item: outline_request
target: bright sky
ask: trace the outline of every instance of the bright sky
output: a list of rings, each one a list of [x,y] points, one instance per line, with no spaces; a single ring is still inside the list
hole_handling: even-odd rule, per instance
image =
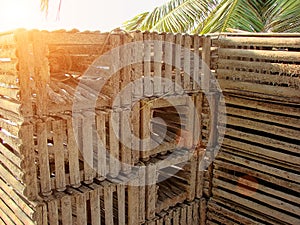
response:
[[[11,30],[17,28],[33,28],[53,30],[56,29],[71,29],[76,28],[82,31],[87,30],[93,30],[108,31],[114,28],[121,26],[122,23],[138,14],[146,11],[150,11],[155,7],[167,2],[167,0],[62,0],[62,5],[58,21],[56,17],[59,0],[50,0],[51,3],[48,16],[46,19],[44,14],[40,12],[40,0],[0,0],[0,31]]]

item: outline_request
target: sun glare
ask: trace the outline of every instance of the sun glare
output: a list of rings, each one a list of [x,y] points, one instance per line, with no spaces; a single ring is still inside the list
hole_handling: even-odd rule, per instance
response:
[[[39,8],[39,1],[25,0],[0,0],[0,30],[9,30],[17,28],[33,28],[37,26],[40,19],[41,15]]]

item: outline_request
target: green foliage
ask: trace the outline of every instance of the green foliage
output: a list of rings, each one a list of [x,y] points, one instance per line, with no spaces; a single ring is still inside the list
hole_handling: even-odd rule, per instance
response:
[[[233,29],[251,32],[300,32],[300,0],[170,0],[170,1],[156,8],[151,12],[145,12],[124,23],[125,30],[134,30],[166,32],[175,32],[198,33],[202,34],[207,33],[222,32]]]

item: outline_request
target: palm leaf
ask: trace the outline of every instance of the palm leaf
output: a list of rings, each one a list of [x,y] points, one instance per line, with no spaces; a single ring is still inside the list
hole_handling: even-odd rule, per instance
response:
[[[156,8],[145,16],[144,21],[136,17],[129,21],[125,22],[125,29],[129,30],[133,27],[142,30],[156,31],[163,32],[187,32],[195,26],[195,21],[204,20],[207,16],[210,11],[211,5],[216,5],[216,0],[172,0]],[[133,23],[136,23],[136,26],[126,26]]]
[[[259,12],[263,3],[259,0],[254,1],[244,0],[222,0],[216,8],[211,13],[204,22],[203,24],[199,24],[194,31],[196,33],[204,33],[223,32],[227,30],[225,29],[232,28],[252,32],[257,32],[262,30],[264,26],[262,16]]]

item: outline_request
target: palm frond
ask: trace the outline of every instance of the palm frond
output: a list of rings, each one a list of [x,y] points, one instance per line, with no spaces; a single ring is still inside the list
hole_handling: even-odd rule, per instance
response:
[[[264,31],[275,32],[300,32],[300,1],[298,0],[268,0],[265,5],[265,10],[264,17],[267,18],[265,26]]]
[[[144,30],[164,32],[188,32],[195,25],[195,21],[204,20],[210,12],[211,6],[217,4],[217,0],[172,0],[159,7],[156,7],[152,12],[148,13],[144,20],[140,20],[136,17],[129,21],[125,22],[125,29],[130,30],[132,26],[126,26],[126,24],[131,24],[135,22],[139,25],[134,27],[134,28],[138,27],[140,30]]]
[[[244,0],[222,0],[216,8],[211,13],[204,22],[203,24],[199,24],[194,31],[196,33],[202,33],[224,32],[228,28],[238,29],[240,30],[252,32],[257,32],[262,30],[264,26],[263,22],[262,17],[259,12],[260,7],[261,9],[262,2],[259,0],[254,1]]]

